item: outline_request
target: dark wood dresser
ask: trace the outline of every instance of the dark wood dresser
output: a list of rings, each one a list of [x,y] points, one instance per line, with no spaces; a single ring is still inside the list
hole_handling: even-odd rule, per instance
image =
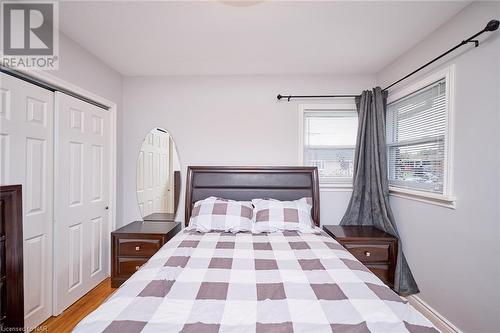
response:
[[[23,239],[22,226],[23,222],[22,207],[22,185],[0,186],[0,332],[8,331],[17,332],[24,330],[24,307],[23,276]]]
[[[348,226],[328,225],[323,227],[324,231],[336,240],[343,246],[378,277],[387,285],[393,289],[397,254],[397,247],[398,245],[397,238],[374,227],[370,226]]]
[[[111,233],[112,260],[111,283],[113,288],[117,288],[154,255],[161,247],[181,230],[181,223],[177,222],[164,222],[136,221],[118,229]]]

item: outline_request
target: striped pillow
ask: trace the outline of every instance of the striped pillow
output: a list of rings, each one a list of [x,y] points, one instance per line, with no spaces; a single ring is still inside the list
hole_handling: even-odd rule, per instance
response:
[[[280,230],[291,230],[311,233],[317,231],[311,216],[311,210],[312,206],[311,202],[311,198],[304,198],[294,201],[282,201],[271,199],[255,199],[251,201],[254,206],[254,222],[253,233],[270,232],[274,232]]]
[[[251,202],[229,200],[215,197],[209,197],[194,204],[189,224],[189,229],[194,229],[200,232],[208,232],[213,230],[230,232],[251,231],[252,227],[253,207]]]

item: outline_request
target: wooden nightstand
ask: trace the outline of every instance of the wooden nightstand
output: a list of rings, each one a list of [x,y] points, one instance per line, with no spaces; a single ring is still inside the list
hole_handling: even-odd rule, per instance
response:
[[[153,213],[149,215],[143,217],[143,221],[158,222],[174,222],[175,220],[176,214],[174,213]]]
[[[154,255],[161,247],[181,230],[181,223],[177,222],[148,222],[136,221],[118,229],[111,233],[112,268],[111,273],[111,284],[113,288],[117,288]]]
[[[343,246],[378,277],[387,285],[393,289],[397,254],[397,249],[398,245],[397,238],[374,227],[370,226],[348,226],[328,225],[323,227],[324,231],[336,240]]]

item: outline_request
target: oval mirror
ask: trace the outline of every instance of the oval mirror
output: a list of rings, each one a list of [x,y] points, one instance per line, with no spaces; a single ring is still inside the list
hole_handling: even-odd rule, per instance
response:
[[[180,166],[177,151],[174,142],[168,132],[161,128],[153,128],[145,137],[138,155],[137,164],[137,182],[136,187],[138,203],[142,217],[144,221],[170,222],[175,220],[179,201],[180,187]]]

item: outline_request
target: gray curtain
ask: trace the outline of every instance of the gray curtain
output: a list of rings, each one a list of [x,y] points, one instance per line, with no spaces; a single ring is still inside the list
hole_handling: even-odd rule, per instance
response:
[[[389,194],[387,172],[387,157],[385,135],[385,122],[387,91],[383,92],[379,86],[370,91],[363,91],[362,95],[355,100],[359,117],[359,123],[354,161],[353,193],[345,214],[340,225],[371,225],[399,238],[393,214],[389,205]],[[398,245],[398,257],[396,269],[394,290],[401,295],[417,294],[419,290],[403,253],[400,239]]]

